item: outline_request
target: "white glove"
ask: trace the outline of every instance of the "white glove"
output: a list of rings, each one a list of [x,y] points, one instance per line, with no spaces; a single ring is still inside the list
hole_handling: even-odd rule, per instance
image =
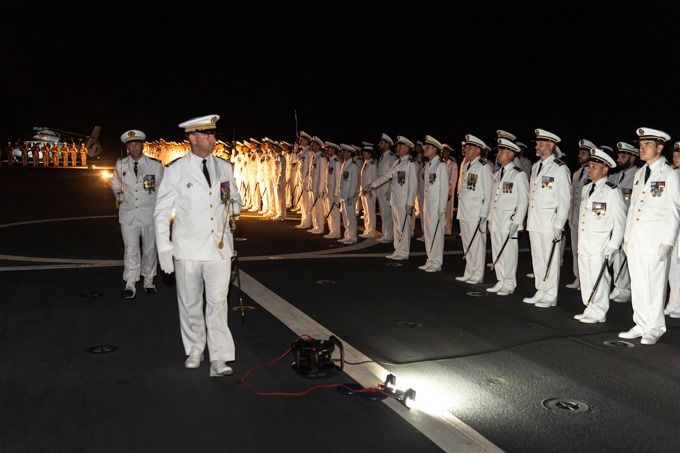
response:
[[[236,217],[237,217],[240,215],[241,209],[242,208],[241,204],[235,201],[232,201],[232,215]]]
[[[660,244],[658,248],[658,252],[657,252],[659,259],[659,261],[665,261],[668,257],[673,247],[672,245],[662,244]]]
[[[480,216],[479,221],[480,225],[484,224],[486,220],[486,217],[484,216]]]
[[[364,188],[365,192],[371,191],[374,188],[370,185],[372,184],[368,184],[365,188],[365,190]]]
[[[607,258],[611,260],[618,251],[619,250],[611,247],[605,247],[603,254],[603,257]]]
[[[509,226],[509,236],[511,237],[515,237],[517,232],[519,228],[519,225],[514,223],[511,223]]]
[[[414,206],[410,205],[407,205],[406,208],[406,212],[408,215],[412,215],[413,213]]]
[[[159,252],[159,261],[161,269],[166,273],[170,274],[174,272],[173,253],[171,249],[166,251]]]
[[[562,234],[562,229],[560,228],[556,228],[555,226],[554,231],[554,240],[557,241],[561,240]]]

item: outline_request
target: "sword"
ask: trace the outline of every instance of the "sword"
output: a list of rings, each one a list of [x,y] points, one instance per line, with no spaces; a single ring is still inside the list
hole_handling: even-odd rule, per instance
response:
[[[328,213],[324,219],[324,223],[326,222],[331,213],[334,208],[334,207],[338,206],[338,207],[340,206],[335,204],[337,203],[333,202],[330,208]]]
[[[508,242],[511,237],[511,234],[509,233],[500,250],[495,260],[496,261],[493,261],[491,266],[491,270],[494,270],[495,266],[497,263],[502,253]]]
[[[590,304],[599,285],[602,277],[606,268],[607,268],[608,262],[608,257],[605,257],[604,260],[603,264],[595,283],[593,289],[587,302],[586,305],[590,305]]]
[[[401,242],[405,228],[408,217],[409,219],[410,213],[406,213],[402,227],[400,235],[400,237],[399,241]]]
[[[433,236],[429,250],[430,254],[435,240],[437,230],[440,223],[441,217],[442,216],[438,217],[438,221],[436,225],[435,229],[433,233]]]
[[[468,250],[466,251],[464,251],[464,253],[462,257],[463,260],[466,260],[466,256],[469,250],[469,249],[473,242],[477,234],[480,230],[481,220],[482,222],[481,217],[478,222],[477,226],[470,241],[468,245]]]
[[[620,276],[621,275],[625,265],[626,265],[627,260],[627,256],[625,256],[624,259],[623,259],[619,270],[614,281],[614,283],[617,283]]]
[[[554,238],[553,241],[549,258],[547,265],[545,274],[543,280],[544,281],[547,279],[551,265],[553,255],[554,255],[555,248],[557,243],[561,241],[561,239]]]

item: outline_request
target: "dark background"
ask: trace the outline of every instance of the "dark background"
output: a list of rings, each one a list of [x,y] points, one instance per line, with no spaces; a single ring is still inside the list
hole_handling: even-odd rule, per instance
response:
[[[94,125],[102,125],[103,156],[120,156],[120,134],[131,128],[143,130],[149,140],[182,141],[183,135],[178,123],[196,116],[219,113],[223,141],[266,137],[294,142],[296,128],[336,143],[376,142],[382,132],[421,141],[426,134],[456,146],[468,132],[490,143],[498,128],[511,132],[527,144],[534,138],[534,128],[544,128],[562,137],[560,147],[572,164],[580,138],[615,147],[617,141],[635,142],[635,129],[642,126],[666,131],[674,142],[680,139],[678,91],[680,3],[671,1],[633,2],[472,2],[432,5],[419,3],[405,9],[362,3],[316,3],[312,6],[210,2],[150,5],[115,2],[47,2],[6,0],[0,18],[0,85],[3,93],[0,108],[0,141],[27,138],[35,125],[89,134]]]

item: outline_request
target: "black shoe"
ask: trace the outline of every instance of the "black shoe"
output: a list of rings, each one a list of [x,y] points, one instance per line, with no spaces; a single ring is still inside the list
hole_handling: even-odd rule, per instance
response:
[[[157,293],[157,291],[155,287],[145,287],[144,290],[147,295],[156,295]]]
[[[121,293],[121,297],[127,299],[135,299],[136,295],[135,292],[130,289],[126,288],[124,289],[123,289]]]

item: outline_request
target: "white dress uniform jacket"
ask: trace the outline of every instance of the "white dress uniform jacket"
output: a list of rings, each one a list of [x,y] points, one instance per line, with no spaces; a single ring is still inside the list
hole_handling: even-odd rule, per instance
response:
[[[173,250],[174,259],[203,261],[212,260],[231,260],[233,253],[233,241],[228,219],[225,225],[225,217],[231,214],[239,216],[242,203],[232,171],[231,165],[225,161],[210,155],[208,159],[211,176],[212,185],[210,188],[201,170],[202,159],[191,152],[169,164],[165,171],[163,181],[159,188],[155,212],[157,247],[159,252]],[[222,203],[221,183],[229,192],[229,196],[233,203]],[[170,224],[173,208],[176,214],[172,223],[172,240],[170,234]],[[218,249],[223,230],[225,239],[222,250]]]

